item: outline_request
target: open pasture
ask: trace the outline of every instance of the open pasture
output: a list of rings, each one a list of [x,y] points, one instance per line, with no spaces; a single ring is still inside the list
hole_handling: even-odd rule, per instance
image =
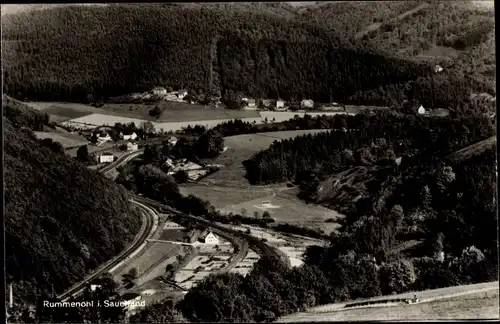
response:
[[[222,108],[217,108],[211,105],[204,105],[170,101],[163,101],[159,106],[163,111],[157,121],[160,122],[172,122],[195,121],[217,120],[222,119],[250,118],[248,117],[256,118],[260,117],[259,111],[234,110]]]
[[[275,122],[280,122],[288,120],[292,118],[296,115],[303,117],[304,113],[270,112],[234,111],[227,110],[219,111],[216,114],[230,114],[226,118],[214,118],[212,114],[209,120],[205,115],[210,113],[206,112],[202,113],[200,118],[195,120],[188,120],[194,116],[181,117],[184,114],[188,114],[188,112],[176,113],[173,109],[171,113],[165,111],[161,118],[165,119],[175,115],[175,119],[180,119],[180,121],[175,121],[172,119],[163,122],[159,119],[152,122],[156,130],[165,132],[172,131],[179,131],[189,126],[193,127],[197,125],[204,126],[208,128],[212,128],[219,124],[233,120],[238,118],[245,122],[261,124],[264,123],[266,118],[270,122],[274,119]],[[113,125],[118,122],[123,123],[134,123],[138,127],[145,121],[149,119],[141,118],[135,118],[111,115],[109,112],[102,110],[102,111],[68,121],[71,122],[98,126],[107,125]],[[339,113],[307,113],[312,116],[323,115],[333,115]],[[258,114],[254,117],[239,117],[239,114]],[[201,111],[196,112],[197,116]],[[213,108],[207,108],[206,111]],[[218,115],[218,117],[223,117],[222,115]],[[192,111],[188,109],[186,111]]]
[[[186,184],[179,186],[179,188],[182,194],[187,195],[191,194],[195,196],[209,201],[217,207],[223,207],[232,204],[239,203],[267,196],[272,192],[267,188],[257,188],[248,187],[250,188],[231,187],[230,190],[226,187],[214,185],[210,185],[207,181],[202,183],[192,184]]]
[[[297,225],[323,229],[327,234],[340,226],[336,223],[324,223],[329,218],[337,219],[343,215],[331,210],[317,205],[307,204],[297,199],[290,199],[274,196],[269,196],[258,199],[252,200],[245,202],[226,206],[218,209],[223,213],[228,214],[231,212],[235,214],[241,214],[243,209],[247,216],[252,216],[257,212],[261,217],[264,211],[268,211],[273,219],[278,223],[288,223]],[[263,201],[270,201],[272,208],[263,204]]]
[[[40,139],[50,139],[61,144],[63,148],[67,148],[85,145],[89,142],[83,137],[76,134],[67,133],[49,132],[34,132],[36,137]]]
[[[204,179],[204,182],[208,181],[221,182],[227,182],[240,183],[241,185],[248,184],[248,181],[244,178],[245,172],[242,162],[250,158],[255,154],[262,150],[267,149],[273,142],[308,134],[313,134],[328,131],[324,129],[316,130],[298,130],[262,133],[248,134],[224,137],[224,145],[229,148],[213,161],[213,163],[225,165],[225,167]]]

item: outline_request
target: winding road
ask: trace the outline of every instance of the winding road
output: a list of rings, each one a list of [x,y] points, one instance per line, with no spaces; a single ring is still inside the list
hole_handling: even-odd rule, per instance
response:
[[[112,163],[102,168],[102,169],[98,171],[104,175],[104,176],[108,177],[111,171],[125,164],[131,160],[141,155],[145,151],[141,150],[137,150],[139,151],[135,151],[127,153],[122,156]]]
[[[141,218],[142,224],[138,234],[135,237],[131,244],[116,256],[115,257],[99,267],[91,274],[87,276],[81,281],[74,285],[65,292],[56,297],[64,301],[81,293],[86,285],[106,272],[110,272],[121,265],[125,261],[132,257],[144,248],[146,240],[151,237],[156,229],[158,223],[158,219],[155,211],[145,205],[132,199],[129,201],[140,209],[141,213]],[[124,164],[143,153],[143,150],[139,150],[124,155],[109,165],[99,171],[105,176],[112,170]]]

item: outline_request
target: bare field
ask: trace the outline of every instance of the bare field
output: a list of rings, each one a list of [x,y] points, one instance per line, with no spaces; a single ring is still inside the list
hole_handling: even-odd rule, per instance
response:
[[[69,133],[47,132],[34,132],[36,137],[40,139],[50,139],[61,144],[65,148],[84,145],[88,144],[88,141],[84,137],[74,134]]]
[[[498,294],[499,294],[498,281],[484,283],[458,286],[387,296],[381,296],[355,301],[381,301],[396,298],[411,298],[416,294],[421,303],[411,305],[389,304],[385,307],[375,305],[371,307],[344,309],[346,303],[329,304],[315,307],[310,309],[305,313],[295,313],[282,318],[277,322],[300,322],[311,321],[318,322],[325,321],[372,320],[424,320],[498,318],[499,310]]]

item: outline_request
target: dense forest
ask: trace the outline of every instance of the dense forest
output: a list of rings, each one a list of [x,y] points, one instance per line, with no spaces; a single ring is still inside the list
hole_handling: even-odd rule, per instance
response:
[[[16,296],[20,300],[30,300],[31,296],[46,293],[60,293],[74,283],[81,279],[91,270],[118,253],[133,239],[140,226],[140,219],[137,211],[131,207],[123,190],[94,171],[90,171],[73,159],[64,155],[61,147],[48,140],[39,142],[29,129],[22,130],[18,127],[29,127],[34,125],[29,119],[17,119],[13,121],[4,118],[4,157],[6,268],[7,283],[13,283]],[[17,108],[4,105],[4,111],[10,111]]]
[[[155,85],[187,88],[202,92],[227,91],[240,91],[256,97],[280,97],[287,99],[313,98],[319,101],[334,101],[360,103],[370,100],[358,94],[375,88],[392,85],[410,99],[419,99],[430,106],[435,105],[426,98],[440,98],[443,91],[451,91],[451,88],[437,89],[434,97],[427,93],[433,72],[431,64],[411,61],[386,54],[377,54],[364,45],[350,44],[309,20],[268,13],[291,8],[277,8],[266,10],[264,5],[254,10],[240,9],[228,10],[219,6],[169,6],[115,5],[86,7],[59,7],[35,12],[25,12],[4,18],[2,38],[4,45],[4,92],[23,99],[85,101],[89,94],[98,99],[129,92],[148,89]],[[460,84],[453,75],[445,75],[445,81],[461,87],[435,103],[441,106],[468,100],[462,93],[492,91],[487,83],[472,79]],[[394,97],[394,92],[386,92],[385,102]],[[415,81],[419,78],[425,81],[423,85]],[[417,90],[422,85],[426,91]]]
[[[339,115],[328,117],[306,118],[303,122],[315,123],[314,119],[319,120],[324,124],[328,123],[332,131],[325,133],[300,136],[292,139],[274,142],[269,149],[260,152],[251,159],[244,162],[248,180],[252,183],[269,183],[293,180],[300,182],[299,177],[304,173],[313,171],[323,174],[332,174],[356,165],[371,165],[380,159],[412,154],[424,150],[437,157],[443,157],[456,150],[494,135],[496,130],[490,119],[486,117],[454,118],[446,118],[404,115],[387,111],[374,114],[359,114],[355,116]],[[384,144],[377,145],[375,141],[380,138]]]

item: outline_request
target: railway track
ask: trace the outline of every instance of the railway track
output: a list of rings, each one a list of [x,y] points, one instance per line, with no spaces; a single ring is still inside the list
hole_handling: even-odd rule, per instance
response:
[[[170,213],[180,216],[184,218],[188,218],[196,222],[231,235],[237,238],[240,238],[248,242],[249,246],[261,255],[272,255],[283,260],[288,267],[292,266],[289,259],[285,253],[275,248],[270,246],[259,239],[248,234],[234,230],[218,224],[213,223],[202,218],[184,213],[167,205],[162,204],[154,200],[139,196],[135,196],[134,199],[148,206],[161,209],[166,210]]]
[[[83,290],[85,286],[93,280],[105,273],[110,271],[132,255],[134,253],[140,249],[145,241],[151,233],[154,227],[154,215],[151,215],[149,210],[134,201],[130,201],[136,204],[142,211],[143,221],[143,225],[131,244],[114,258],[103,265],[100,268],[80,282],[76,284],[65,292],[58,296],[59,299],[64,301],[71,297],[79,295]]]

